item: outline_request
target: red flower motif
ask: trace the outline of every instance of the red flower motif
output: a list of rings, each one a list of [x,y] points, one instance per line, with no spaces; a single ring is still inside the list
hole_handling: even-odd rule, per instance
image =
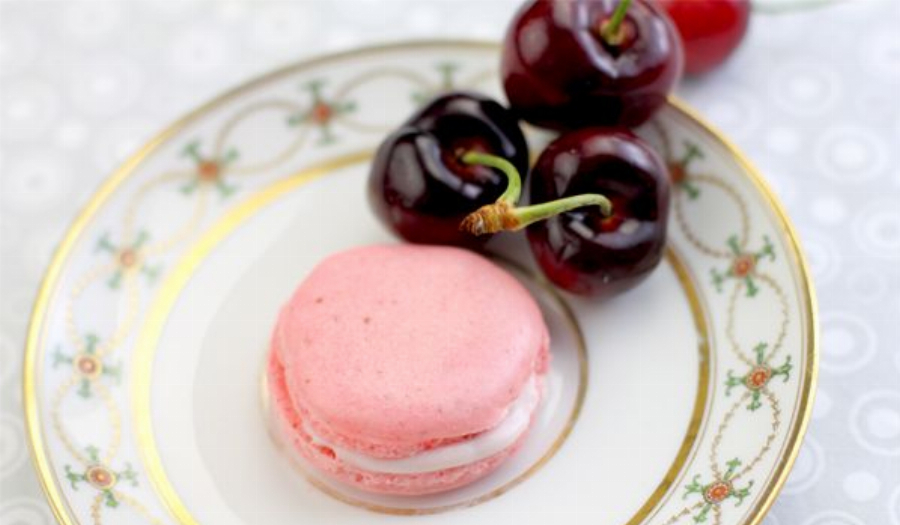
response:
[[[331,106],[323,102],[318,102],[313,107],[310,114],[312,121],[318,124],[323,124],[328,122],[333,117],[333,110]]]
[[[683,165],[679,163],[669,165],[669,171],[671,180],[674,184],[678,184],[684,181],[687,177],[687,172]]]
[[[82,354],[75,359],[75,363],[77,368],[81,374],[88,378],[93,378],[98,376],[102,370],[102,364],[95,356],[88,354]]]
[[[767,366],[761,365],[754,368],[745,378],[745,385],[751,390],[759,390],[767,384],[772,375],[772,370]]]
[[[755,257],[751,254],[743,254],[736,257],[732,266],[732,272],[735,277],[741,278],[745,277],[754,271],[756,263]]]
[[[125,268],[130,268],[136,265],[138,261],[138,255],[135,249],[127,248],[120,251],[118,258],[120,265]]]
[[[221,169],[220,165],[217,161],[209,160],[204,160],[199,163],[197,167],[197,173],[200,179],[206,181],[215,181],[219,177]]]
[[[85,474],[85,478],[91,485],[100,490],[106,490],[114,486],[116,482],[116,478],[115,474],[105,467],[100,465],[96,465],[89,468]]]
[[[722,481],[718,481],[708,486],[704,492],[704,498],[708,503],[717,504],[727,498],[732,493],[732,487],[730,483]]]

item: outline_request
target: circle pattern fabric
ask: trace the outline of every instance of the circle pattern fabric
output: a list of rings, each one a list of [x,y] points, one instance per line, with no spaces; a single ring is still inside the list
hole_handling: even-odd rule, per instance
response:
[[[876,523],[900,525],[900,306],[900,105],[896,100],[900,82],[900,2],[873,0],[843,3],[776,16],[755,13],[746,42],[726,65],[706,77],[684,81],[678,93],[736,142],[765,173],[800,230],[817,284],[823,335],[819,393],[807,440],[790,480],[764,524],[845,525]],[[293,61],[336,50],[407,38],[470,38],[499,40],[506,22],[520,1],[354,0],[293,2],[234,0],[211,3],[187,0],[176,2],[2,2],[0,21],[0,163],[0,252],[2,256],[0,322],[0,522],[42,525],[54,522],[29,463],[21,406],[21,363],[30,306],[55,244],[94,189],[141,144],[179,115],[242,80]]]

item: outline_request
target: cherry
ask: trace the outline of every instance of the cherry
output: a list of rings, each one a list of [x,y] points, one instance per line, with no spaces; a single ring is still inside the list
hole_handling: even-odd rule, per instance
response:
[[[639,284],[660,262],[665,248],[670,192],[667,166],[651,147],[627,129],[586,128],[561,136],[547,147],[536,162],[531,175],[530,188],[532,202],[542,202],[587,192],[601,192],[612,202],[612,213],[606,217],[595,208],[584,208],[557,215],[529,226],[527,233],[532,251],[546,276],[558,286],[576,294],[602,296],[618,293]]]
[[[514,18],[506,33],[501,64],[503,84],[512,109],[522,118],[536,125],[561,130],[600,125],[620,125],[635,126],[645,121],[664,103],[680,76],[683,58],[680,40],[674,27],[663,9],[646,0],[531,0]]]
[[[398,234],[409,242],[477,247],[482,241],[459,230],[459,225],[465,216],[479,208],[498,199],[507,187],[507,179],[501,171],[486,165],[462,162],[465,153],[479,152],[508,160],[518,170],[524,172],[528,166],[527,144],[514,116],[496,101],[474,93],[452,92],[438,97],[421,109],[381,144],[372,163],[369,180],[369,201],[377,216]]]
[[[708,72],[726,60],[740,43],[747,31],[750,12],[750,0],[657,0],[666,10],[674,22],[682,39],[685,53],[685,70],[687,74],[696,75]]]
[[[515,207],[519,194],[519,178],[515,168],[503,159],[487,158],[481,153],[468,153],[463,158],[463,162],[492,163],[507,174],[510,183],[506,192],[494,203],[484,206],[466,217],[460,228],[476,235],[526,228],[531,249],[546,276],[557,286],[576,294],[602,296],[618,293],[639,283],[661,262],[665,246],[670,195],[670,177],[665,164],[649,145],[625,128],[595,128],[583,129],[561,135],[542,152],[531,172],[530,186],[532,206]]]

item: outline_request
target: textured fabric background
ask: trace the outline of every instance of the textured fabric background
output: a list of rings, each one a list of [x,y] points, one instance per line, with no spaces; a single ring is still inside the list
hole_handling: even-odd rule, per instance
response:
[[[820,303],[823,354],[814,416],[802,454],[766,525],[900,525],[900,0],[850,0],[839,5],[787,15],[754,15],[749,38],[727,66],[700,80],[684,83],[679,92],[739,145],[770,179],[798,228],[816,280]],[[21,359],[30,307],[52,250],[76,212],[114,168],[161,127],[218,92],[274,67],[324,52],[387,41],[440,37],[498,39],[520,0],[220,1],[171,0],[167,1],[0,1],[0,269],[0,525],[40,525],[53,523],[29,462],[21,408]]]

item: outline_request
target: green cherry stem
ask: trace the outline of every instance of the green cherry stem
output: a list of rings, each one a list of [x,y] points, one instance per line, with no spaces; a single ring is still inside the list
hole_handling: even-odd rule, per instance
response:
[[[497,201],[482,207],[465,217],[461,224],[460,229],[474,235],[482,235],[496,233],[500,231],[513,231],[522,229],[531,224],[577,208],[594,205],[599,206],[603,215],[608,217],[612,212],[612,204],[605,196],[597,194],[582,194],[528,206],[517,207],[521,194],[521,177],[517,169],[504,158],[489,154],[477,152],[467,152],[460,159],[467,164],[481,165],[496,168],[506,175],[508,182],[507,188]]]
[[[621,43],[623,36],[621,30],[621,25],[625,18],[632,0],[621,0],[610,19],[604,22],[601,27],[601,35],[608,45],[617,45]]]
[[[518,202],[521,195],[521,177],[516,167],[505,158],[494,155],[473,151],[463,154],[461,160],[467,164],[481,165],[497,169],[503,173],[507,178],[508,183],[507,188],[502,195],[498,198],[498,202],[503,201],[515,206]]]

